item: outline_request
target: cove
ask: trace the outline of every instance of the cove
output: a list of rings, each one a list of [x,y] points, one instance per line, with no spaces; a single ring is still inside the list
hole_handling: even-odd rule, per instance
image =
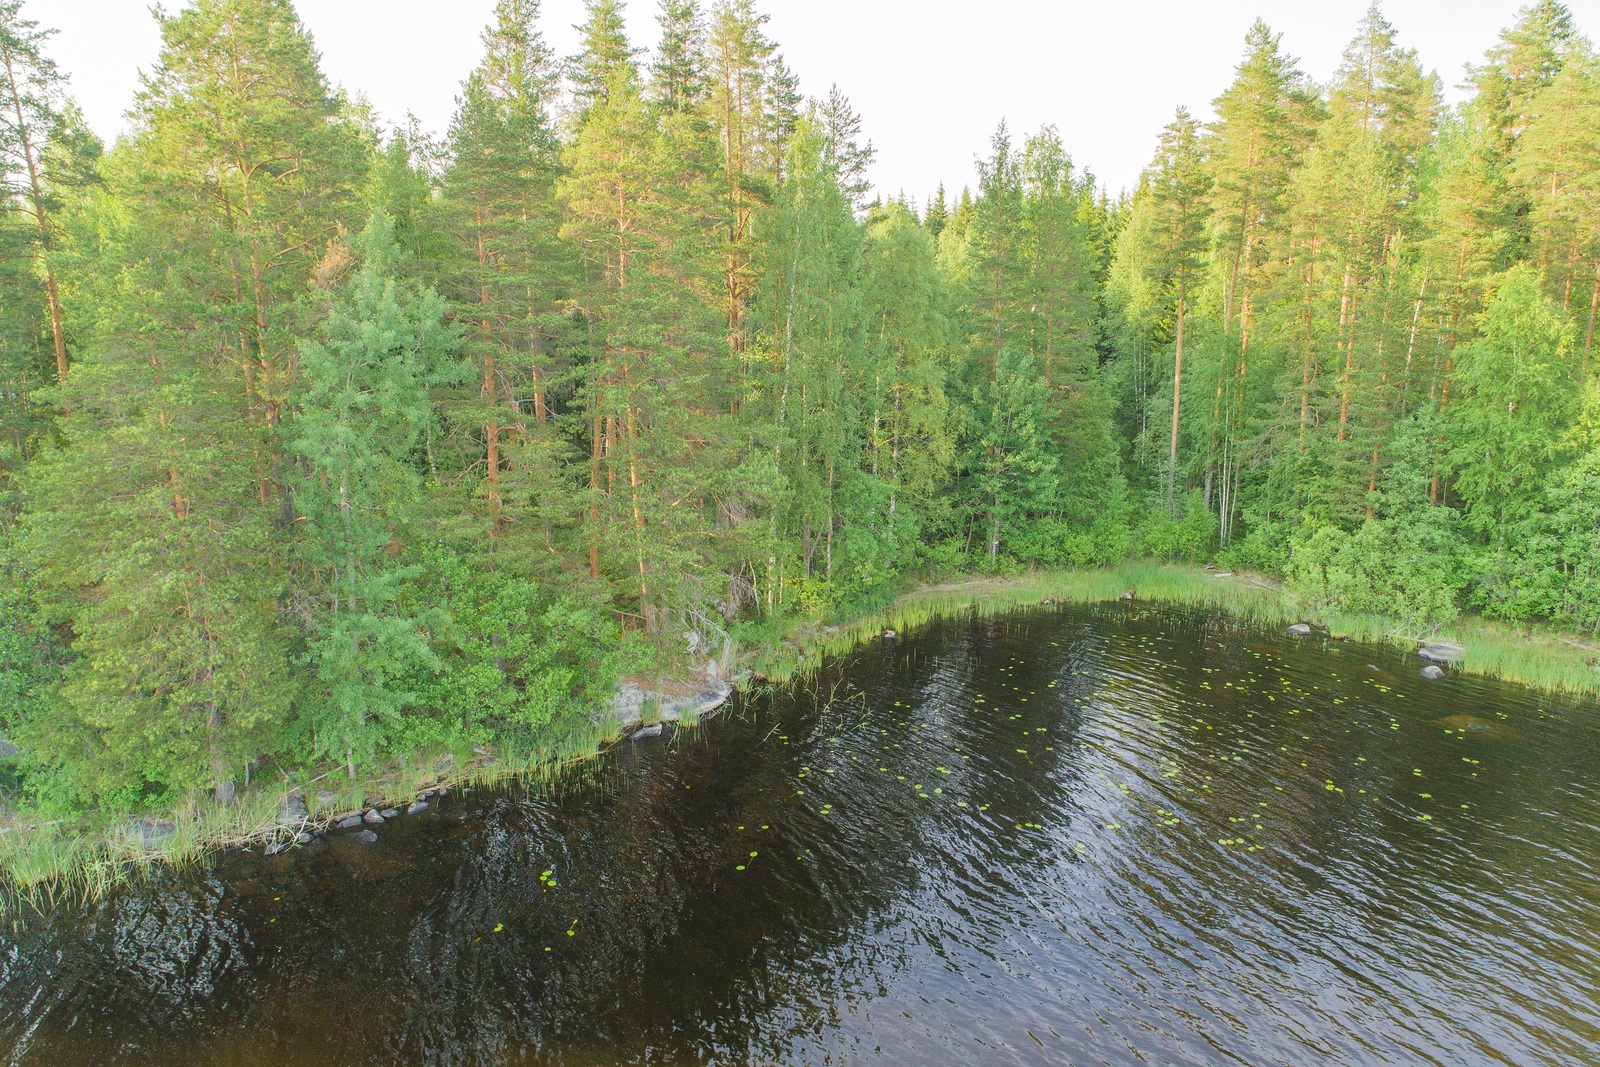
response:
[[[937,624],[830,659],[806,682],[741,700],[697,730],[616,746],[588,778],[557,788],[454,791],[423,812],[380,826],[372,846],[335,831],[314,846],[272,856],[240,850],[35,917],[0,936],[0,1053],[12,1064],[563,1064],[1587,1063],[1600,1043],[1600,898],[1593,858],[1600,821],[1600,743],[1593,703],[1452,672],[1431,683],[1404,649],[1293,637],[1221,613],[1130,604],[1041,608]]]

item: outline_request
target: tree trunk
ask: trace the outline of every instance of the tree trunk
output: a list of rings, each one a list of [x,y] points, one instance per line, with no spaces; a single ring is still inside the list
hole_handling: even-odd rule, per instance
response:
[[[1175,364],[1173,390],[1173,405],[1169,443],[1169,466],[1167,486],[1167,502],[1169,509],[1173,506],[1176,467],[1177,463],[1181,392],[1185,311],[1185,297],[1180,294],[1177,307],[1175,347]]]
[[[30,130],[24,118],[20,103],[22,95],[18,87],[12,57],[9,53],[5,57],[6,73],[15,109],[16,125],[29,178],[33,211],[40,237],[41,256],[57,371],[58,385],[66,385],[68,366],[64,334],[64,323],[58,288],[49,254],[51,237],[47,214],[44,207],[45,198]]]

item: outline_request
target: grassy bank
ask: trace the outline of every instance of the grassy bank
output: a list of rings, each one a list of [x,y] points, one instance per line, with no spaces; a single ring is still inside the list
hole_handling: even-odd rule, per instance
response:
[[[904,633],[933,621],[968,614],[989,616],[1047,601],[1087,604],[1115,601],[1130,593],[1137,600],[1184,607],[1220,610],[1259,624],[1277,626],[1306,621],[1342,638],[1390,644],[1409,649],[1428,641],[1451,640],[1467,650],[1461,671],[1576,696],[1600,694],[1600,648],[1559,630],[1520,627],[1469,617],[1424,633],[1382,616],[1319,611],[1305,606],[1294,593],[1256,576],[1205,571],[1198,567],[1137,561],[1114,568],[1026,573],[1015,577],[985,578],[919,587],[903,594],[881,612],[832,627],[809,619],[793,625],[782,640],[746,653],[746,662],[758,674],[780,681],[808,668],[825,656],[845,652],[889,629]]]
[[[221,849],[243,846],[266,848],[289,845],[298,831],[323,829],[338,815],[370,807],[405,807],[424,791],[484,787],[515,778],[534,788],[556,789],[573,784],[595,765],[592,758],[621,736],[623,725],[603,714],[573,723],[524,751],[441,752],[406,760],[379,776],[351,780],[338,767],[302,783],[287,781],[245,789],[225,808],[205,794],[195,794],[174,810],[137,819],[119,815],[116,820],[40,821],[14,817],[0,821],[0,918],[15,921],[22,912],[42,909],[64,900],[97,899],[118,885],[160,866],[189,864]],[[303,799],[307,809],[305,816],[284,819],[284,801],[291,793]],[[140,821],[170,823],[156,842],[140,836]]]
[[[1560,631],[1523,629],[1480,619],[1463,619],[1436,632],[1418,633],[1386,617],[1309,612],[1292,593],[1254,576],[1219,574],[1192,567],[1143,562],[1103,569],[1040,572],[922,586],[903,593],[881,612],[832,626],[819,619],[790,620],[783,630],[750,637],[737,662],[754,676],[780,684],[812,668],[826,656],[850,651],[889,628],[904,634],[937,620],[967,615],[990,616],[1045,602],[1091,604],[1118,600],[1131,593],[1137,601],[1222,611],[1269,627],[1308,621],[1346,639],[1387,643],[1409,649],[1426,640],[1453,640],[1467,649],[1462,671],[1572,695],[1600,695],[1600,650]],[[0,915],[24,903],[42,907],[61,897],[94,897],[156,864],[191,862],[218,848],[288,840],[302,824],[279,821],[287,781],[282,787],[251,789],[225,809],[199,797],[169,815],[172,834],[153,847],[142,844],[128,822],[109,824],[14,823],[0,827]],[[370,805],[402,807],[423,790],[488,785],[515,777],[543,787],[569,783],[594,765],[593,758],[621,735],[620,724],[603,718],[582,721],[525,752],[471,752],[409,761],[376,778],[351,783],[338,772],[320,776],[297,790],[308,803],[310,829],[325,825],[333,815]]]

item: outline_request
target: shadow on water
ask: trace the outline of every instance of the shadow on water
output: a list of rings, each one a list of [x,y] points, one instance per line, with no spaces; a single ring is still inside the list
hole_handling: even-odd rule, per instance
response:
[[[1593,710],[1478,679],[1419,680],[1416,662],[1388,649],[1291,639],[1210,614],[1121,606],[1048,610],[936,626],[914,639],[876,644],[827,664],[807,685],[752,700],[697,732],[618,747],[591,785],[554,794],[507,789],[446,796],[425,813],[386,824],[372,846],[341,833],[273,858],[242,852],[35,921],[0,943],[0,1056],[14,1064],[836,1064],[1274,1063],[1583,1064],[1600,1042],[1600,920],[1595,862],[1600,756]]]

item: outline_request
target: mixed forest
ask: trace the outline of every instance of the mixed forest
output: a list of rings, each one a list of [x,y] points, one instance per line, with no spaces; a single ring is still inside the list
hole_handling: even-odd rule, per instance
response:
[[[21,0],[0,6],[0,722],[12,795],[37,811],[130,810],[206,790],[225,803],[252,775],[328,766],[352,776],[421,749],[491,744],[516,751],[605,700],[620,674],[731,640],[759,641],[796,617],[839,618],[870,609],[916,579],[1166,557],[1276,574],[1311,603],[1393,616],[1420,631],[1465,612],[1590,632],[1600,628],[1600,60],[1556,0],[1526,7],[1472,68],[1459,106],[1375,6],[1360,22],[1330,82],[1314,83],[1263,22],[1248,28],[1234,78],[1205,121],[1178,107],[1136,189],[1113,194],[1072,158],[1055,129],[997,131],[981,152],[976,187],[916,198],[873,191],[862,121],[838,87],[808,97],[749,0],[661,0],[659,46],[647,54],[628,42],[619,0],[589,0],[579,54],[558,57],[542,37],[538,0],[499,0],[446,132],[383,125],[363,100],[332,89],[290,0],[199,0],[159,18],[163,46],[114,145],[94,137]]]

